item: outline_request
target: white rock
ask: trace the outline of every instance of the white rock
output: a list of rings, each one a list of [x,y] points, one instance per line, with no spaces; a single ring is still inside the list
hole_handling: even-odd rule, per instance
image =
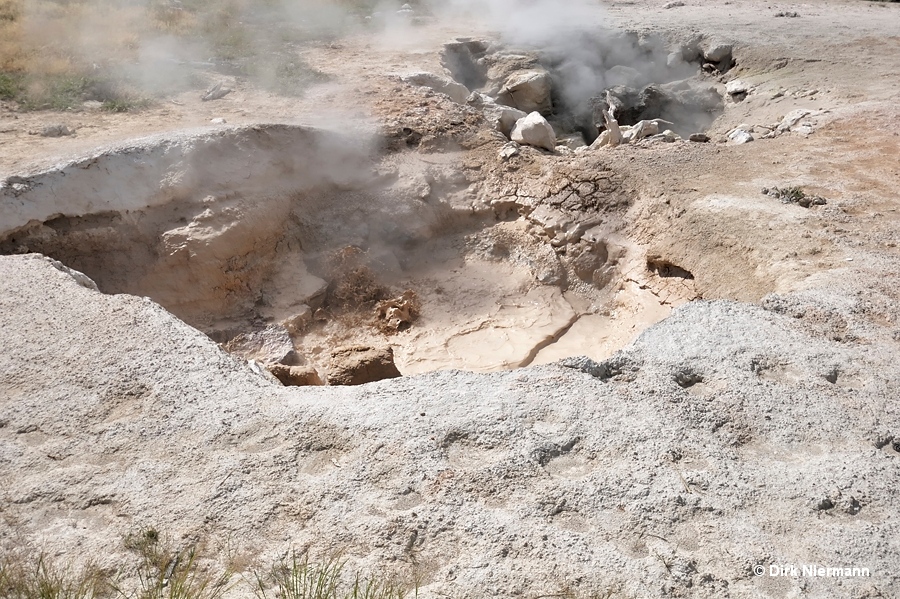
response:
[[[642,120],[634,125],[629,132],[629,140],[636,141],[659,133],[659,124],[654,121],[648,121]]]
[[[511,140],[521,144],[525,144],[553,151],[556,145],[556,136],[552,127],[546,119],[538,112],[534,111],[523,118],[517,121],[511,133]]]
[[[726,85],[726,92],[730,95],[735,95],[739,94],[748,93],[750,89],[749,85],[741,80],[737,79],[730,82]]]
[[[796,109],[786,114],[776,129],[779,132],[784,132],[789,130],[796,125],[805,117],[812,113],[811,111],[804,109]]]
[[[471,92],[463,85],[446,77],[426,72],[418,72],[401,76],[401,80],[409,84],[418,86],[427,87],[435,91],[449,96],[451,99],[460,104],[465,104]]]
[[[682,139],[678,134],[671,130],[667,129],[662,134],[664,140],[668,143],[673,143]]]
[[[609,144],[610,134],[609,130],[604,130],[598,137],[590,146],[592,148],[597,148],[606,146]]]
[[[686,64],[682,52],[679,51],[668,54],[667,59],[667,66],[671,68],[677,67]]]
[[[519,154],[520,152],[520,147],[518,143],[511,141],[502,147],[499,153],[499,157],[504,161],[509,159]]]
[[[736,129],[728,135],[728,139],[729,139],[737,144],[741,144],[753,141],[754,139],[752,135],[746,131],[742,129]]]
[[[551,90],[552,86],[550,74],[542,70],[529,70],[515,73],[509,77],[498,95],[497,102],[528,112],[546,113],[552,110]]]
[[[516,123],[521,119],[527,116],[526,112],[507,106],[490,103],[484,105],[483,112],[486,120],[493,125],[496,130],[499,131],[509,138],[512,130]]]
[[[730,57],[731,57],[733,48],[732,44],[718,43],[712,43],[703,51],[703,55],[706,60],[710,62],[717,63]]]
[[[210,120],[210,124],[217,125],[222,125],[227,123],[226,119],[221,117],[219,118],[215,118]]]

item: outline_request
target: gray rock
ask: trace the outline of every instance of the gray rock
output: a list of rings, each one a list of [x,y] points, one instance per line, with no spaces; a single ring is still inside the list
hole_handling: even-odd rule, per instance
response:
[[[551,97],[552,84],[550,75],[546,70],[534,69],[515,73],[509,77],[497,97],[497,102],[523,111],[527,113],[536,112],[543,114],[549,114],[553,107]]]
[[[409,84],[417,86],[427,87],[435,91],[446,95],[459,104],[465,104],[471,92],[465,86],[446,77],[425,72],[418,72],[401,76],[401,80]]]
[[[712,42],[703,49],[703,57],[708,61],[714,63],[719,63],[723,61],[730,60],[732,56],[733,46],[730,44],[719,42]]]
[[[39,134],[43,137],[47,137],[54,138],[73,135],[74,131],[70,129],[65,124],[55,124],[44,127]]]

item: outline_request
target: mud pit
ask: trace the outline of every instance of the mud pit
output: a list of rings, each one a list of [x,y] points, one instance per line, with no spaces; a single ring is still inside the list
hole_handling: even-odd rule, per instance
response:
[[[664,301],[654,295],[652,281],[664,281],[640,263],[642,255],[615,229],[629,203],[614,172],[600,173],[591,180],[574,183],[553,173],[540,179],[532,207],[514,198],[492,203],[478,195],[495,174],[471,173],[460,153],[420,154],[382,150],[391,140],[377,139],[368,144],[317,129],[273,125],[146,139],[28,177],[11,178],[3,192],[4,222],[11,224],[0,246],[2,253],[40,252],[90,276],[104,292],[148,296],[237,354],[267,364],[288,358],[291,364],[311,366],[326,378],[333,349],[347,345],[390,346],[403,375],[450,368],[480,371],[507,369],[582,354],[602,359],[631,340],[639,331],[668,314],[670,307],[693,296],[690,281]],[[383,303],[407,290],[420,306],[415,318],[389,324]],[[580,223],[565,222],[555,204],[562,197],[581,213]]]
[[[350,136],[300,126],[264,125],[147,138],[25,177],[12,177],[4,183],[0,254],[40,252],[90,276],[103,292],[146,295],[242,357],[270,365],[302,366],[326,381],[335,349],[346,346],[390,347],[403,375],[445,369],[492,371],[546,363],[579,354],[603,360],[681,303],[699,297],[690,271],[651,255],[621,231],[636,191],[625,191],[622,174],[594,160],[568,160],[599,138],[606,144],[609,117],[617,117],[627,143],[662,143],[703,130],[722,112],[723,98],[703,72],[727,72],[734,64],[730,46],[721,48],[696,36],[675,47],[658,37],[606,32],[577,41],[596,64],[571,59],[562,46],[535,51],[464,38],[444,45],[440,60],[455,82],[426,72],[400,76],[408,94],[432,101],[433,113],[420,98],[415,113],[427,115],[412,127],[389,121],[376,134]],[[513,125],[529,111],[546,115],[556,132],[556,161],[547,164],[539,150],[511,143],[497,152],[479,150],[510,138]]]

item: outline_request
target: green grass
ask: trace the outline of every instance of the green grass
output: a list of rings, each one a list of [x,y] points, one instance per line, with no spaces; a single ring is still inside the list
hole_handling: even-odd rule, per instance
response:
[[[107,100],[102,103],[101,108],[103,111],[115,113],[132,112],[144,109],[151,105],[150,100],[143,98],[120,97],[120,98]]]
[[[291,558],[277,563],[267,574],[254,573],[255,583],[254,591],[259,599],[403,599],[410,596],[405,586],[391,579],[384,580],[372,577],[363,579],[357,574],[352,584],[344,584],[343,571],[344,563],[335,558],[323,564],[310,564],[307,554],[301,557],[292,552]],[[413,597],[418,596],[415,588]]]
[[[22,79],[21,75],[6,73],[0,73],[0,100],[13,100],[16,98],[23,92]]]
[[[146,108],[150,104],[149,100],[119,90],[121,83],[108,79],[84,75],[31,76],[18,73],[0,73],[0,100],[15,101],[24,111],[47,110],[63,111],[81,108],[83,103],[90,100],[102,102],[102,109],[111,112],[126,112]]]
[[[52,558],[45,552],[25,548],[0,554],[0,599],[222,599],[228,591],[240,584],[246,593],[254,593],[260,599],[415,599],[418,587],[401,583],[397,576],[365,576],[345,572],[345,563],[335,558],[320,564],[310,562],[307,555],[292,553],[289,559],[279,560],[264,572],[255,571],[249,576],[236,577],[230,567],[223,568],[209,555],[202,552],[202,544],[191,545],[178,549],[153,527],[125,536],[123,547],[137,559],[127,565],[105,570],[89,562],[83,567],[75,568],[67,557]]]

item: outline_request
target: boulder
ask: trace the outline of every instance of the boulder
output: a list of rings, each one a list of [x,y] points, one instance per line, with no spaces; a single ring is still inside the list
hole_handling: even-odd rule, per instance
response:
[[[511,140],[521,144],[525,144],[553,151],[556,145],[556,136],[552,127],[549,123],[539,112],[535,111],[517,121],[510,135]]]
[[[483,91],[495,98],[510,78],[519,73],[531,71],[545,71],[535,54],[520,54],[501,52],[489,53],[479,59],[478,63],[484,70],[486,77]]]
[[[609,130],[604,130],[595,140],[589,147],[593,149],[607,146],[609,144],[610,134]]]
[[[552,86],[551,77],[548,71],[537,69],[515,73],[510,76],[500,91],[497,98],[498,103],[513,107],[526,112],[537,112],[548,115],[552,110],[551,90]]]
[[[463,85],[454,81],[447,77],[425,72],[418,72],[401,76],[401,80],[411,85],[427,87],[435,91],[446,95],[459,104],[465,104],[470,94],[469,90]]]
[[[366,346],[352,346],[337,349],[333,352],[330,371],[328,377],[328,385],[334,385],[353,386],[402,376],[394,362],[393,350],[389,347],[377,348]]]

